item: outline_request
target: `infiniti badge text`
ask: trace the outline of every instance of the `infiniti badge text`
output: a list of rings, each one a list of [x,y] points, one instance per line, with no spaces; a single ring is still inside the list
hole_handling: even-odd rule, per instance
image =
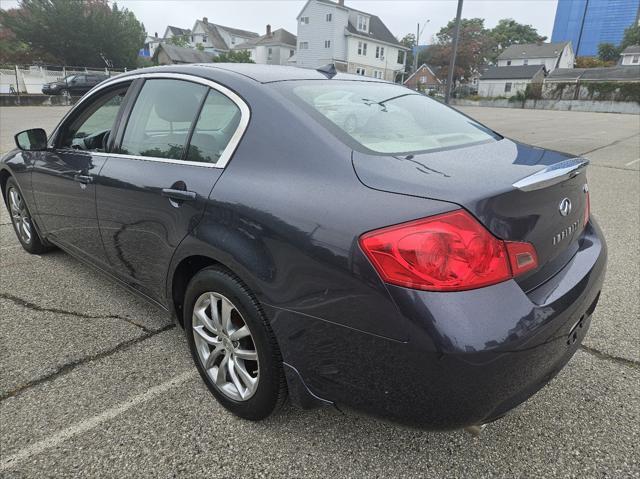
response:
[[[556,245],[566,238],[571,236],[578,228],[579,221],[576,221],[568,227],[564,229],[553,237],[553,245]]]

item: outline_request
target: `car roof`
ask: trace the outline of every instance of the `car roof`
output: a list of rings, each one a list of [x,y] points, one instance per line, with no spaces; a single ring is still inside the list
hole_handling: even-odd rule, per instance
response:
[[[312,69],[288,66],[239,63],[204,63],[200,64],[171,65],[160,67],[155,67],[137,70],[133,70],[128,74],[136,74],[150,72],[170,72],[194,74],[215,80],[216,72],[221,70],[237,74],[260,83],[267,83],[297,80],[326,80],[327,76],[319,71]],[[382,80],[339,72],[332,78],[336,80],[351,80],[389,83]]]

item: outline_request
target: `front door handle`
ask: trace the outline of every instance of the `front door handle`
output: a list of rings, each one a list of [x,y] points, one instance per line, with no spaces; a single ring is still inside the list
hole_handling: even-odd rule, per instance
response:
[[[166,188],[161,190],[162,196],[178,201],[192,201],[196,199],[197,195],[195,192],[191,191],[182,190],[176,189]]]
[[[83,184],[88,184],[93,182],[93,177],[89,175],[76,174],[75,176],[74,174],[74,180]]]

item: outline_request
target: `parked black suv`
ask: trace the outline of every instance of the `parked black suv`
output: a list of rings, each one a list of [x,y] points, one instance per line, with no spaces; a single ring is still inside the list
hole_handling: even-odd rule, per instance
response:
[[[108,75],[100,74],[75,74],[73,75],[69,75],[58,81],[45,84],[42,89],[42,93],[49,95],[55,95],[78,96],[83,95],[95,86],[105,80],[109,78]]]

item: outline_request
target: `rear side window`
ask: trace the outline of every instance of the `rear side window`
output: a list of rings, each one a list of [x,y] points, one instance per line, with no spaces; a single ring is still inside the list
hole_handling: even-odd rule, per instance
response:
[[[132,110],[124,133],[120,153],[132,155],[172,159],[178,160],[182,158],[191,127],[198,114],[201,103],[207,93],[208,87],[186,81],[162,79],[153,79],[145,82]]]
[[[401,86],[369,82],[341,81],[319,83],[311,82],[293,87],[294,96],[301,100],[306,110],[350,143],[376,153],[395,154],[405,154],[463,147],[473,144],[499,139],[491,130],[436,101]]]
[[[241,113],[237,105],[224,95],[215,90],[210,90],[203,106],[191,139],[187,157],[189,161],[213,163],[217,163],[237,129],[241,118]]]

